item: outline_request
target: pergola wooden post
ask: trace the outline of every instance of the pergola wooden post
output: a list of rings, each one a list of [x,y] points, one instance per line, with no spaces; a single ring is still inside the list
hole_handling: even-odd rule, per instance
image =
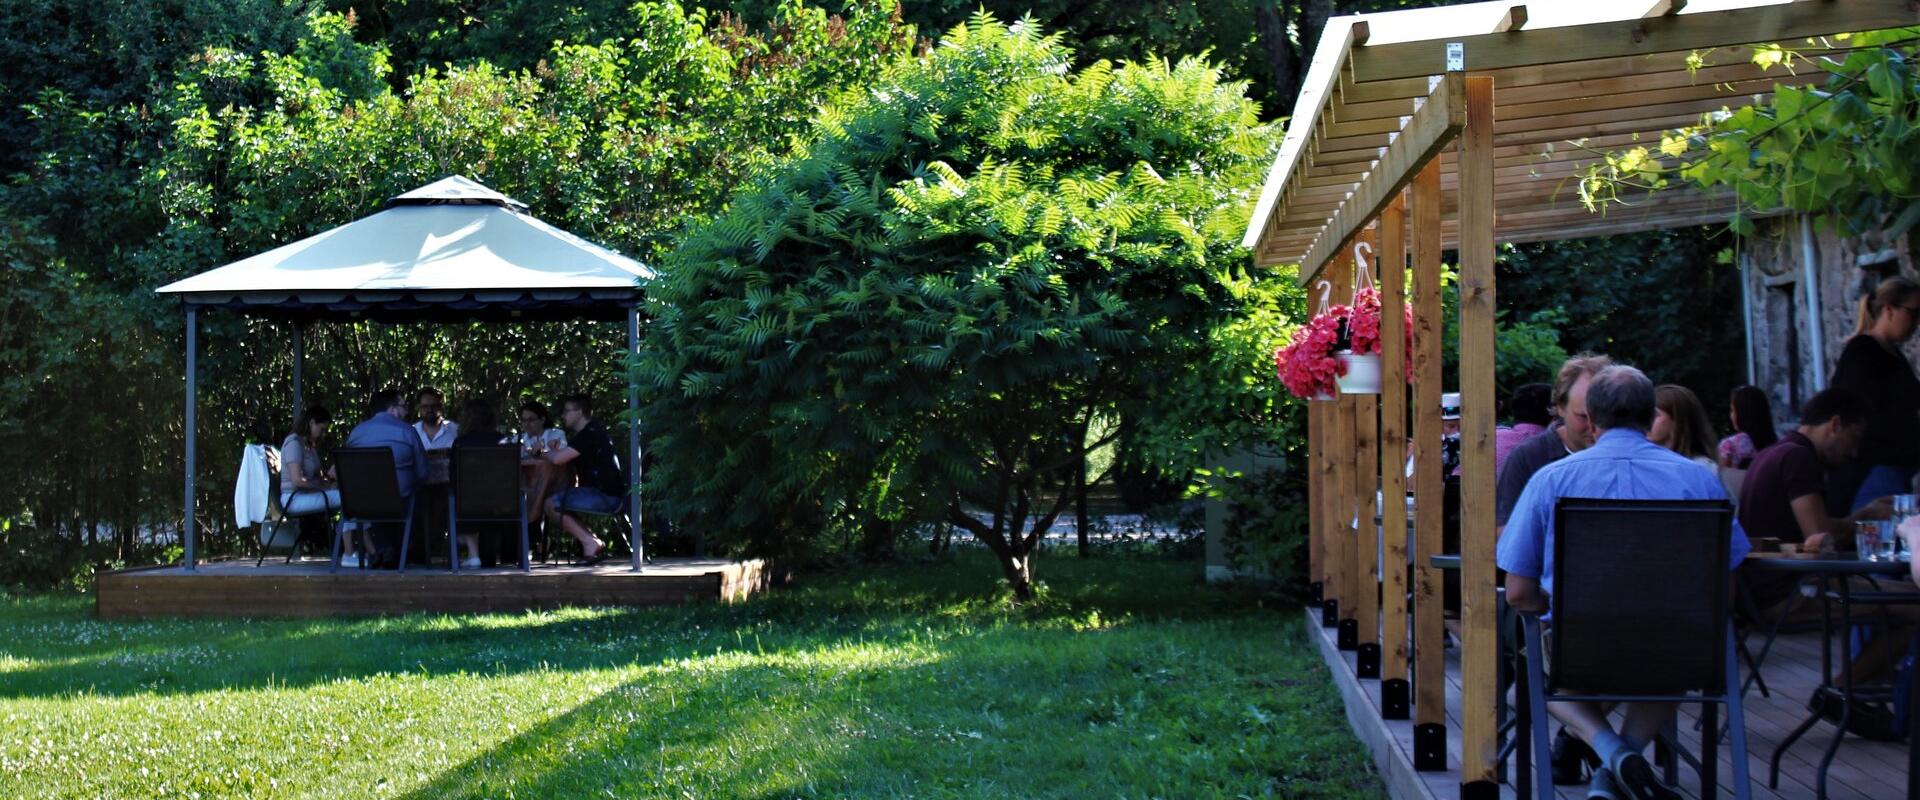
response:
[[[1406,477],[1407,356],[1405,315],[1398,312],[1405,304],[1406,256],[1405,191],[1382,212],[1379,221],[1380,252],[1378,262],[1382,307],[1382,389],[1380,416],[1381,539],[1383,546],[1381,705],[1383,719],[1407,719],[1410,713],[1410,683],[1408,679],[1412,653],[1409,635]]]
[[[1414,495],[1416,501],[1414,569],[1415,581],[1414,624],[1414,762],[1417,770],[1438,771],[1447,769],[1443,608],[1443,577],[1430,558],[1442,552],[1444,519],[1437,512],[1443,504],[1444,478],[1440,466],[1441,437],[1440,402],[1443,386],[1441,269],[1440,210],[1441,191],[1439,163],[1429,163],[1415,178],[1410,189],[1414,331],[1413,419],[1415,460]]]
[[[1353,396],[1354,419],[1353,446],[1355,461],[1353,490],[1356,522],[1353,576],[1359,592],[1355,610],[1356,632],[1356,674],[1362,679],[1378,679],[1381,670],[1380,621],[1382,600],[1380,578],[1380,542],[1376,523],[1379,468],[1379,442],[1378,395],[1358,394]],[[1358,232],[1350,249],[1355,272],[1351,282],[1353,291],[1372,287],[1378,255],[1378,232],[1376,224]],[[1360,273],[1363,258],[1367,266],[1366,275]]]
[[[1495,607],[1494,352],[1495,313],[1493,136],[1494,130],[1494,80],[1487,76],[1466,79],[1465,125],[1459,139],[1460,276],[1458,285],[1460,322],[1458,343],[1461,403],[1461,461],[1462,729],[1462,797],[1498,797],[1496,707],[1498,642],[1498,625]]]
[[[1340,650],[1357,650],[1359,638],[1357,607],[1368,600],[1363,598],[1359,575],[1355,522],[1357,511],[1355,495],[1357,459],[1354,444],[1356,401],[1352,395],[1338,394],[1331,404],[1333,421],[1325,445],[1331,458],[1330,482],[1327,495],[1332,499],[1328,513],[1335,557],[1330,571],[1338,575],[1338,616],[1337,644]],[[1330,292],[1333,304],[1342,304],[1350,299],[1353,279],[1351,250],[1342,248],[1323,276],[1324,290]]]

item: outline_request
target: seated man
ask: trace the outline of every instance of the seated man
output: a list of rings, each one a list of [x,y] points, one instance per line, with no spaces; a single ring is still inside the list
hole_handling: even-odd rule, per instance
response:
[[[399,492],[403,499],[412,496],[416,485],[427,478],[427,469],[425,452],[417,433],[405,420],[409,409],[404,393],[396,389],[385,389],[374,393],[368,402],[369,418],[352,428],[346,443],[346,447],[387,447],[393,451]],[[373,535],[377,565],[398,565],[398,537],[390,526],[381,526]]]
[[[1598,434],[1594,445],[1538,469],[1520,496],[1497,547],[1497,565],[1506,571],[1507,600],[1517,610],[1544,614],[1549,612],[1552,594],[1554,509],[1560,498],[1726,500],[1726,493],[1715,475],[1692,462],[1645,439],[1655,412],[1654,386],[1644,374],[1631,366],[1613,365],[1591,376],[1585,399],[1586,410]],[[1553,703],[1548,709],[1597,754],[1602,765],[1592,776],[1592,791],[1605,797],[1680,798],[1673,789],[1660,782],[1641,752],[1674,714],[1678,706],[1666,703],[1626,703],[1624,726],[1616,733],[1603,710],[1594,703]],[[1750,547],[1736,520],[1733,525],[1729,571],[1740,564]]]
[[[1551,391],[1551,401],[1557,418],[1546,431],[1515,445],[1497,471],[1496,534],[1504,528],[1522,492],[1540,468],[1593,445],[1594,433],[1586,403],[1586,397],[1592,376],[1612,363],[1605,355],[1582,354],[1568,359],[1559,370]]]
[[[1750,536],[1775,538],[1810,551],[1852,551],[1855,523],[1861,520],[1884,520],[1890,516],[1891,498],[1880,497],[1847,517],[1831,517],[1825,501],[1828,471],[1853,464],[1866,427],[1869,408],[1865,399],[1846,389],[1828,388],[1805,402],[1798,427],[1753,456],[1741,494],[1738,517]],[[1888,606],[1885,611],[1894,623],[1863,647],[1853,661],[1852,680],[1861,683],[1886,680],[1920,619],[1920,607]],[[1767,620],[1786,614],[1801,580],[1797,576],[1743,569],[1742,581]],[[1891,719],[1877,709],[1857,706],[1848,726],[1866,738],[1888,739]],[[1909,585],[1856,578],[1848,580],[1851,588],[1868,591],[1898,591]],[[1794,619],[1819,619],[1819,604],[1807,603],[1799,607]]]
[[[580,513],[605,515],[617,513],[627,498],[628,488],[616,461],[614,446],[604,426],[592,417],[591,401],[587,396],[578,394],[562,399],[561,421],[568,431],[566,444],[559,449],[546,453],[545,458],[556,464],[572,464],[578,486],[557,490],[547,501],[549,512],[559,515],[563,528],[581,544],[583,556],[580,563],[586,566],[606,561],[608,548],[591,533],[579,518]]]

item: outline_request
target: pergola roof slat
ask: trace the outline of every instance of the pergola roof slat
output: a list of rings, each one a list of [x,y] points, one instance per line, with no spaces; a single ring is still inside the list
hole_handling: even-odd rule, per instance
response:
[[[1493,77],[1496,99],[1493,147],[1497,237],[1502,241],[1548,240],[1558,233],[1642,230],[1666,220],[1689,225],[1731,214],[1733,204],[1680,185],[1635,201],[1635,209],[1588,213],[1577,196],[1578,173],[1610,152],[1637,145],[1656,146],[1663,131],[1698,124],[1706,114],[1766,100],[1777,86],[1809,86],[1827,80],[1821,69],[1769,70],[1751,63],[1751,48],[1781,41],[1805,55],[1838,54],[1843,48],[1808,37],[1920,24],[1920,9],[1906,0],[1701,0],[1692,4],[1668,0],[1641,4],[1594,2],[1479,3],[1336,18],[1328,22],[1289,130],[1243,239],[1263,265],[1298,262],[1303,281],[1313,275],[1372,207],[1379,187],[1401,187],[1419,165],[1407,150],[1431,151],[1438,156],[1443,186],[1453,186],[1457,160],[1449,148],[1407,144],[1428,117],[1415,110],[1444,73],[1447,44],[1464,45],[1466,75]],[[1451,191],[1442,205],[1451,213]]]

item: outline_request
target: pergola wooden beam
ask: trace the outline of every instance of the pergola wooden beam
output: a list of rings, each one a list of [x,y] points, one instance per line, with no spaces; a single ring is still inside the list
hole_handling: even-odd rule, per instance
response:
[[[1920,23],[1920,12],[1907,0],[1850,0],[1844,4],[1810,0],[1785,4],[1729,9],[1710,14],[1683,14],[1625,20],[1610,20],[1575,26],[1536,29],[1516,38],[1500,32],[1448,39],[1465,46],[1467,70],[1477,72],[1520,66],[1580,61],[1665,52],[1680,52],[1759,42],[1788,41],[1854,31],[1900,27]],[[1370,45],[1355,51],[1350,61],[1355,83],[1440,74],[1446,70],[1444,47],[1430,41]]]
[[[1388,147],[1379,164],[1362,179],[1351,196],[1334,213],[1319,239],[1308,250],[1301,263],[1301,282],[1310,281],[1333,254],[1334,249],[1376,216],[1379,212],[1411,179],[1413,174],[1450,142],[1464,122],[1463,76],[1453,72],[1437,79],[1423,104],[1411,117],[1405,129]]]

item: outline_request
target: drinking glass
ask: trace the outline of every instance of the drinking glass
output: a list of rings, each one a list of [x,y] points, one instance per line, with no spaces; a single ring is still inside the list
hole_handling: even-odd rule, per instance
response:
[[[1898,494],[1892,496],[1892,514],[1897,518],[1903,518],[1920,512],[1920,507],[1916,507],[1916,494]]]
[[[1856,522],[1856,555],[1860,560],[1875,561],[1882,560],[1882,552],[1883,540],[1891,538],[1883,535],[1883,522],[1876,520],[1862,520]]]

